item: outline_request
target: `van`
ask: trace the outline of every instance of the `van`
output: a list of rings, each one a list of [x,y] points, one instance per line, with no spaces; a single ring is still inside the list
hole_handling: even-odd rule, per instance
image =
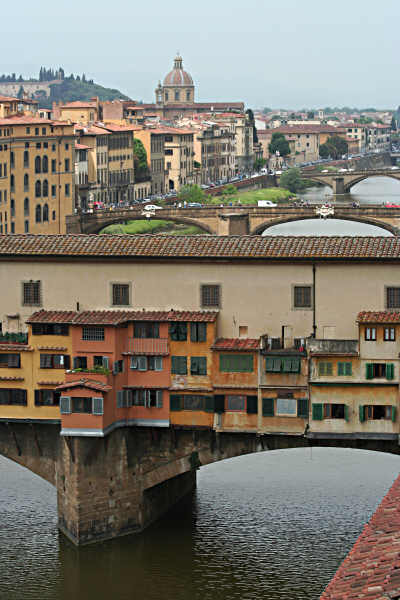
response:
[[[268,169],[264,167],[265,168],[261,168],[260,173],[260,174],[265,175],[269,174],[268,173]]]

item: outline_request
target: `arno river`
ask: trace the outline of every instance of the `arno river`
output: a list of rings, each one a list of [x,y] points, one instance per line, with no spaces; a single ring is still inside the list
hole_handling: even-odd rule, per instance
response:
[[[7,600],[196,600],[317,600],[400,471],[400,457],[364,451],[315,448],[266,452],[224,461],[199,469],[196,490],[142,533],[77,549],[57,530],[56,490],[41,479],[8,460],[0,457],[0,600]],[[288,225],[269,233],[293,235],[299,234],[382,235],[382,230],[353,223],[325,222],[319,221]],[[376,179],[360,183],[351,197],[332,200],[332,204],[355,199],[361,203],[400,202],[400,184],[394,180]],[[329,189],[312,189],[302,197],[319,204],[326,199]],[[333,225],[342,229],[332,231]]]

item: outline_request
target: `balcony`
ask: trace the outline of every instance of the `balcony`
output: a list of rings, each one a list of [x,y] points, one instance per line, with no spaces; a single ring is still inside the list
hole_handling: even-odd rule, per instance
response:
[[[127,353],[131,354],[140,355],[169,355],[169,342],[168,338],[128,338],[127,343]]]
[[[271,337],[266,335],[261,337],[261,348],[263,352],[275,352],[280,351],[285,352],[288,350],[298,352],[305,352],[306,342],[306,338],[293,338]]]

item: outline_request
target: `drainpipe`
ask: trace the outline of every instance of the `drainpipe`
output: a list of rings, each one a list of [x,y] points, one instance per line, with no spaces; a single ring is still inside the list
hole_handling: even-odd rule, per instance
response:
[[[316,269],[314,260],[312,261],[313,281],[313,330],[314,338],[316,338],[316,328],[317,330],[316,321],[316,314],[315,293],[315,289],[316,273]]]

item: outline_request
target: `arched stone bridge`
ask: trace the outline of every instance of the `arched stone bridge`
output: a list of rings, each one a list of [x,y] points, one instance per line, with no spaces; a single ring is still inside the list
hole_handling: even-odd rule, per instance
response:
[[[211,206],[207,206],[200,208],[180,208],[166,207],[159,210],[154,218],[197,227],[212,235],[260,235],[271,226],[290,222],[317,218],[314,206],[306,207],[297,207],[282,204],[272,208],[249,206],[239,208]],[[67,234],[95,234],[110,225],[131,220],[147,220],[142,213],[143,207],[130,209],[118,209],[114,211],[101,211],[86,214],[78,213],[67,217]],[[370,205],[357,208],[346,206],[334,206],[334,213],[331,218],[342,220],[348,220],[373,225],[384,229],[395,235],[400,235],[400,206],[393,208],[375,205]]]
[[[349,193],[350,189],[359,182],[372,177],[388,177],[396,179],[400,181],[400,170],[382,169],[371,170],[339,172],[320,173],[310,172],[301,172],[301,178],[319,182],[330,187],[333,191],[334,195]],[[277,185],[279,185],[280,176],[276,176],[277,180]]]

